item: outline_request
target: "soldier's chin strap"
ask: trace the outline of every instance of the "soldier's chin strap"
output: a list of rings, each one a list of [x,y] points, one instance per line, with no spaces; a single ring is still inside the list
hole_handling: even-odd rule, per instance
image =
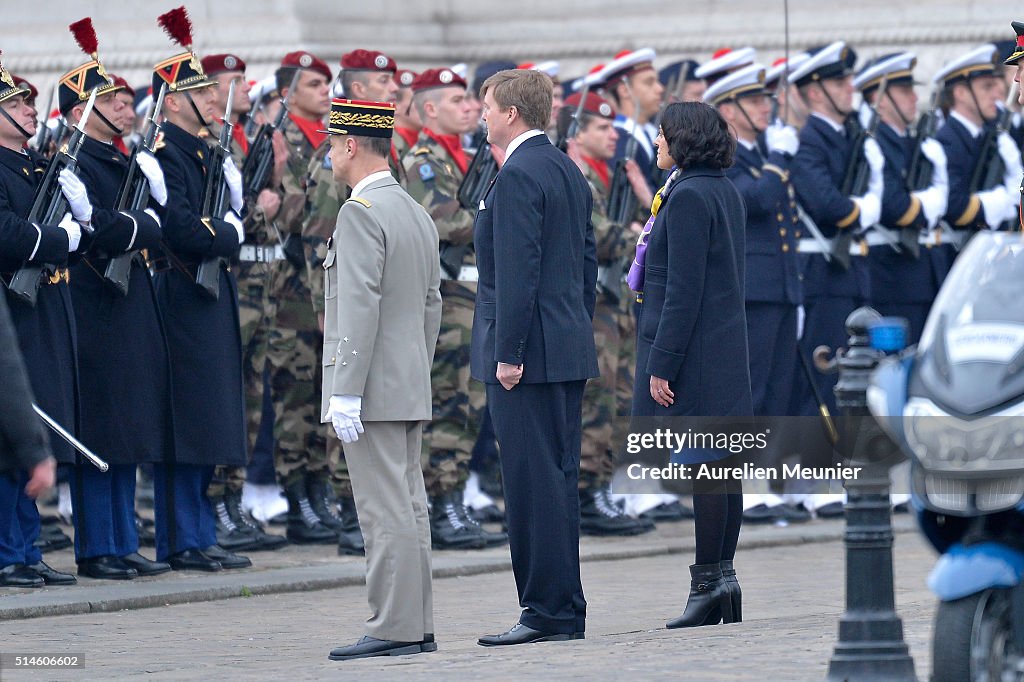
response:
[[[973,87],[973,80],[969,78],[965,84],[971,96],[975,108],[982,123],[982,127],[990,121],[984,115],[981,109]],[[998,116],[998,110],[997,112],[997,118]]]
[[[205,119],[195,104],[190,92],[187,91],[183,93],[188,101],[198,121],[202,127],[209,127],[210,123]]]
[[[850,112],[843,112],[835,103],[833,99],[821,81],[819,80],[815,81],[815,83],[819,88],[837,115],[844,119],[849,116]]]
[[[0,107],[0,112],[3,116],[20,134],[24,136],[26,140],[27,140],[33,136],[14,120],[6,110]]]
[[[756,135],[765,131],[755,125],[743,106],[741,102],[741,98],[735,98],[733,101],[746,120],[752,130]]]
[[[904,127],[908,129],[912,127],[913,121],[906,118],[891,95],[891,91],[887,88],[884,93],[886,98],[889,100],[892,105],[893,109],[902,122]]]
[[[109,120],[99,109],[94,106],[92,113],[98,117],[116,136],[120,136],[124,133],[123,129],[113,124]]]

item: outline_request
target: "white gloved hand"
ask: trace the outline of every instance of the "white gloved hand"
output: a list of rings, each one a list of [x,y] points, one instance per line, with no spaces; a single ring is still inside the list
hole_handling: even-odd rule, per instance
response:
[[[59,172],[58,181],[62,192],[67,200],[71,210],[71,214],[78,223],[88,225],[91,220],[93,209],[89,200],[86,188],[80,179],[67,167]]]
[[[72,213],[66,213],[58,226],[67,232],[69,243],[68,253],[77,251],[81,238],[81,227],[73,218]]]
[[[778,152],[791,155],[795,155],[799,147],[799,141],[797,132],[794,127],[781,124],[782,123],[778,122],[770,126],[765,131],[765,141],[769,152]]]
[[[223,165],[224,179],[229,189],[231,207],[239,214],[243,211],[244,202],[242,178],[241,174],[230,157],[225,157]]]
[[[233,211],[228,211],[225,215],[223,219],[232,225],[236,229],[238,236],[239,244],[244,244],[245,238],[243,223]]]
[[[928,189],[915,192],[911,195],[918,198],[921,203],[921,209],[927,223],[928,229],[933,229],[945,214],[947,209],[948,195],[948,191],[946,187],[933,183]]]
[[[147,151],[141,151],[136,156],[136,161],[140,170],[146,178],[148,182],[150,195],[160,206],[165,206],[168,198],[164,175],[159,163],[151,153]]]
[[[361,397],[349,395],[335,395],[330,397],[327,418],[331,420],[336,433],[343,442],[349,443],[357,441],[360,434],[365,432],[360,419],[361,407]]]
[[[866,138],[864,145],[864,149],[865,157],[870,168],[870,176],[867,191],[875,196],[880,204],[883,196],[884,185],[883,172],[885,160],[877,141],[872,138]]]
[[[997,229],[1003,221],[1011,218],[1017,213],[1016,196],[1010,193],[1005,186],[1001,185],[977,194],[984,213],[984,220],[989,229]]]
[[[143,211],[152,218],[157,223],[158,227],[162,227],[162,222],[160,219],[158,214],[151,208],[147,208]]]
[[[879,197],[872,193],[869,193],[859,197],[853,197],[852,199],[860,208],[860,225],[863,230],[870,228],[877,224],[881,216],[881,203]]]
[[[1024,171],[1022,164],[1021,150],[1007,132],[1001,132],[997,138],[998,152],[1004,163],[1003,184],[1011,194],[1018,193]]]

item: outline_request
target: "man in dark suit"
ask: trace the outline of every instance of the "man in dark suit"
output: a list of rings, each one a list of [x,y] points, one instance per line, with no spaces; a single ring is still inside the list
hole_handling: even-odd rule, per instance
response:
[[[543,132],[551,114],[552,88],[550,79],[535,70],[509,70],[493,75],[482,88],[489,143],[505,150],[505,163],[479,207],[474,236],[479,267],[479,287],[472,334],[471,376],[486,383],[489,408],[500,447],[510,548],[522,613],[518,623],[504,634],[480,637],[479,644],[489,646],[583,638],[586,605],[579,573],[579,500],[577,491],[581,441],[581,407],[585,380],[599,375],[591,322],[595,306],[597,263],[591,216],[592,200],[588,185],[576,165],[549,143]]]

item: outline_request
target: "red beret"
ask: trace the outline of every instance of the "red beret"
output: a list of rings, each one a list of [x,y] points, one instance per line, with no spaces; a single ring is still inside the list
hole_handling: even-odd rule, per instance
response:
[[[343,69],[355,71],[388,71],[394,73],[397,69],[397,65],[394,60],[380,52],[361,49],[357,49],[342,56],[340,64]]]
[[[455,86],[467,88],[467,84],[465,80],[449,68],[443,68],[439,69],[429,69],[416,76],[412,82],[411,87],[414,92],[435,88]]]
[[[214,76],[220,73],[237,71],[244,72],[246,68],[245,62],[238,56],[231,54],[216,54],[203,57],[201,60],[202,67],[207,76]]]
[[[11,76],[17,86],[23,87],[29,90],[27,97],[28,100],[35,100],[38,96],[38,91],[36,87],[25,79],[15,75],[11,74]]]
[[[611,120],[615,119],[615,111],[611,104],[605,99],[593,92],[588,92],[583,107],[583,112],[590,115],[597,116]],[[575,111],[579,106],[581,97],[581,93],[574,93],[565,100],[564,106],[571,108]]]
[[[400,69],[395,72],[394,77],[394,82],[400,86],[398,87],[410,87],[418,75],[416,72],[406,69]]]
[[[124,78],[118,75],[107,73],[112,79],[115,85],[120,87],[134,99],[136,96],[136,92],[134,88],[130,86]]]
[[[297,68],[313,70],[323,75],[328,81],[332,80],[332,75],[329,66],[323,61],[309,53],[304,51],[296,51],[287,54],[282,60],[281,67],[288,68]]]

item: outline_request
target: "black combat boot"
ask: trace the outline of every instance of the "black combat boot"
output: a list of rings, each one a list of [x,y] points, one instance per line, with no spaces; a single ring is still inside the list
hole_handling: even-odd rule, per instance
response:
[[[430,526],[433,549],[483,549],[486,545],[486,540],[482,534],[479,526],[472,523],[467,523],[462,514],[463,510],[460,493],[450,493],[431,498],[431,505]]]
[[[337,499],[337,509],[342,523],[342,527],[338,535],[338,555],[365,555],[365,546],[360,527],[354,499],[345,495],[339,495]]]
[[[312,508],[306,493],[306,487],[304,479],[300,478],[287,487],[285,491],[289,506],[286,535],[288,540],[297,544],[329,544],[337,541],[337,533],[322,523]]]
[[[222,495],[210,498],[216,518],[216,529],[217,545],[230,552],[251,550],[256,548],[258,542],[255,536],[248,528],[238,525],[230,515],[226,496]]]
[[[683,614],[667,623],[666,627],[670,629],[676,628],[693,627],[717,624],[721,622],[730,623],[733,618],[731,592],[723,576],[722,569],[719,563],[690,566],[691,586],[686,606]]]
[[[653,522],[632,518],[619,509],[612,501],[607,486],[598,486],[579,489],[580,507],[580,532],[585,535],[602,536],[625,536],[641,534],[655,529]]]
[[[334,495],[326,472],[320,473],[306,473],[306,492],[312,509],[322,524],[336,533],[342,530],[344,525],[334,508]]]
[[[742,592],[736,576],[736,572],[733,566],[733,560],[723,560],[719,562],[724,578],[731,594],[732,610],[732,622],[742,622]]]
[[[470,530],[478,533],[483,541],[485,548],[508,544],[508,535],[505,531],[494,532],[484,529],[480,524],[471,514],[468,508],[461,501],[463,497],[462,492],[456,492],[454,495],[456,511],[460,519]]]
[[[242,509],[242,491],[226,491],[224,497],[228,515],[234,524],[252,535],[257,544],[250,549],[258,551],[268,551],[278,549],[288,544],[288,540],[283,536],[275,534],[266,533],[263,526]],[[229,549],[222,542],[218,542],[219,546]]]

